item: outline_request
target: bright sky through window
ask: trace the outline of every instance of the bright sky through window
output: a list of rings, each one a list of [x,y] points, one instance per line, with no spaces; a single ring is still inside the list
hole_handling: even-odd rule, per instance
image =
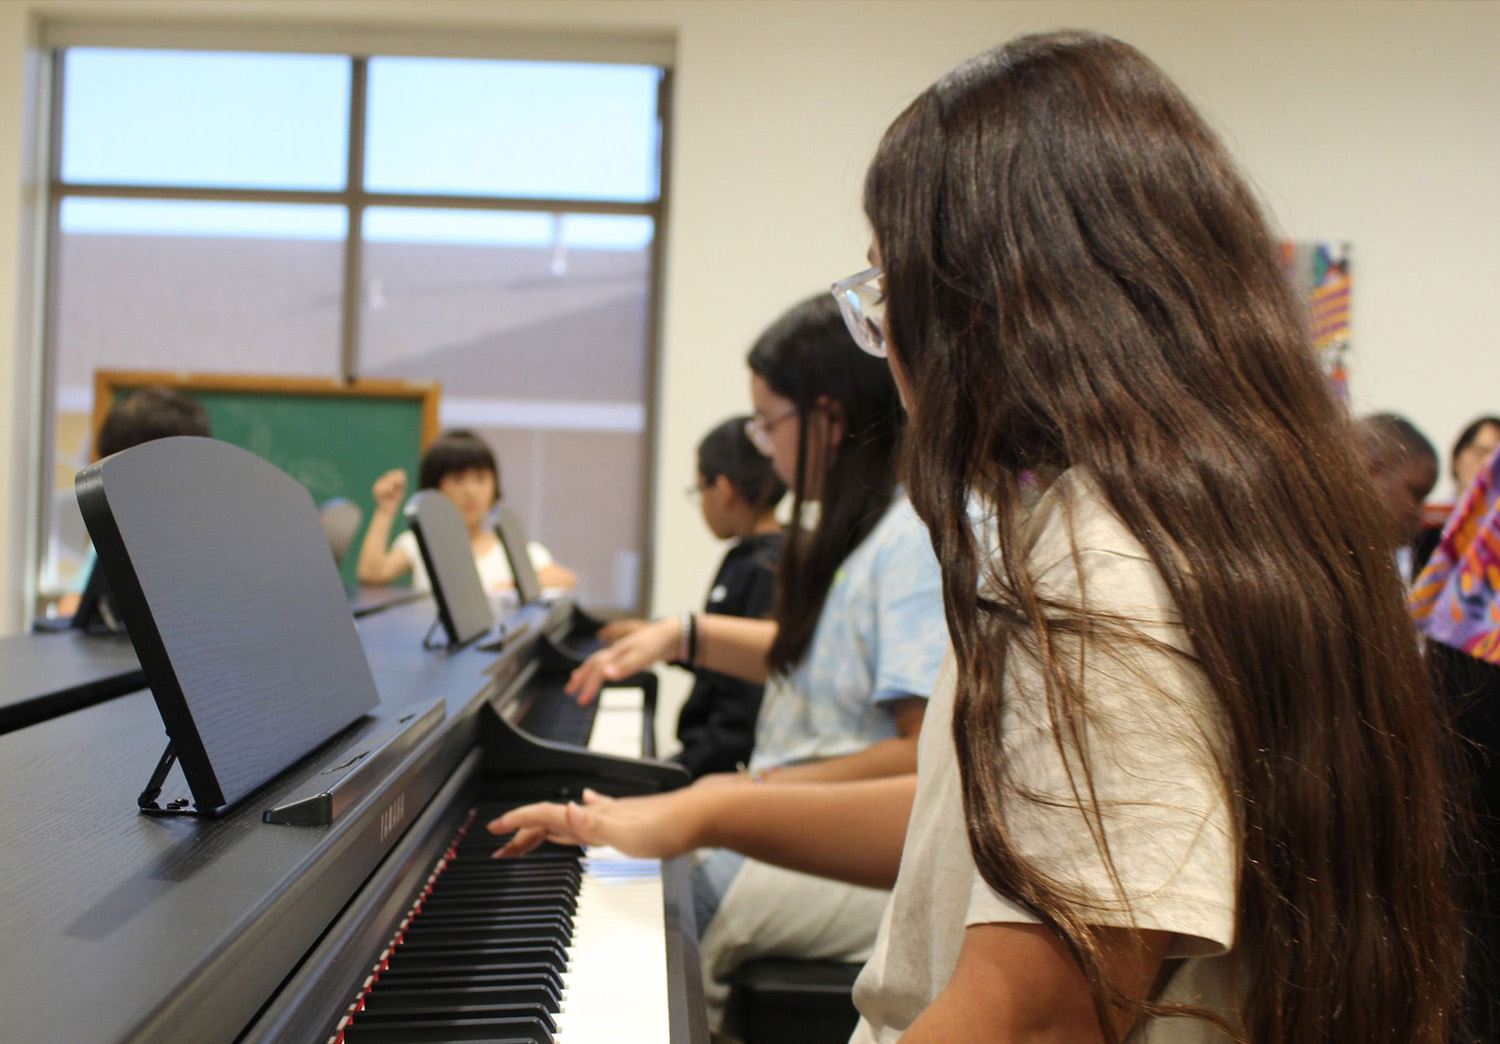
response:
[[[645,202],[657,198],[656,93],[661,71],[640,66],[380,58],[371,60],[366,179],[370,191]],[[335,190],[345,186],[350,61],[338,56],[79,49],[68,51],[62,175],[69,182],[139,185]],[[326,239],[342,237],[345,225],[324,207],[73,199],[63,208],[63,229],[68,232]],[[367,239],[537,246],[555,244],[584,249],[641,249],[653,235],[650,218],[570,215],[555,223],[550,215],[372,209],[364,229]]]
[[[333,56],[78,49],[68,51],[63,117],[62,174],[65,181],[182,186],[337,190],[345,185],[350,67],[349,59]]]
[[[437,193],[644,202],[657,198],[655,123],[659,70],[640,66],[390,58],[374,58],[370,62],[368,139],[366,181],[370,191]]]

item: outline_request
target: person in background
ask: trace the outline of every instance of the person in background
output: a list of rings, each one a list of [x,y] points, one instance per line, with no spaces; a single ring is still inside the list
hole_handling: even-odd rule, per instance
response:
[[[444,432],[424,451],[419,468],[419,488],[437,490],[457,507],[469,532],[474,557],[485,591],[492,594],[514,590],[514,578],[498,537],[486,520],[501,498],[502,490],[497,462],[489,446],[473,432],[461,428]],[[373,586],[387,584],[411,572],[415,590],[427,591],[431,586],[413,533],[406,529],[392,543],[390,534],[405,499],[407,482],[406,472],[396,468],[380,476],[373,485],[375,509],[361,546],[356,572],[359,583]],[[570,589],[576,586],[576,575],[556,562],[544,546],[534,541],[527,548],[543,588]]]
[[[783,533],[774,511],[788,488],[745,433],[750,416],[737,416],[724,421],[707,433],[697,447],[697,480],[689,492],[697,499],[705,523],[717,539],[734,541],[721,562],[705,602],[704,613],[759,619],[769,616],[774,605],[776,567]],[[669,759],[685,767],[695,779],[711,773],[736,772],[750,760],[756,722],[763,695],[763,685],[697,667],[696,681],[679,714],[676,734],[682,748]],[[610,644],[645,625],[645,620],[615,620],[602,627],[600,637]]]
[[[1500,447],[1500,417],[1486,415],[1475,419],[1460,433],[1452,449],[1451,464],[1451,473],[1454,483],[1455,499],[1461,498],[1480,471]]]
[[[1356,425],[1369,469],[1386,516],[1389,547],[1394,551],[1401,576],[1409,585],[1415,575],[1418,544],[1422,535],[1424,501],[1436,483],[1438,472],[1437,454],[1430,441],[1409,420],[1392,413],[1378,413],[1361,418]]]
[[[1466,987],[1470,1037],[1465,1040],[1490,1041],[1500,1039],[1500,454],[1492,453],[1474,473],[1465,475],[1466,483],[1428,563],[1413,584],[1408,603],[1419,629],[1427,637],[1426,658],[1440,693],[1446,696],[1460,744],[1474,815],[1473,845],[1460,850],[1464,859],[1465,910],[1469,919],[1471,945]]]
[[[96,445],[96,459],[102,459],[131,447],[161,438],[179,436],[211,437],[210,422],[206,411],[200,403],[168,387],[150,386],[133,392],[112,406],[100,428]]]
[[[148,386],[132,392],[112,405],[100,427],[96,440],[94,459],[99,460],[135,446],[161,438],[181,436],[211,437],[210,419],[203,406],[195,400],[166,386]],[[76,572],[67,592],[58,600],[58,616],[71,616],[78,608],[84,588],[98,558],[91,544],[88,553]]]
[[[1427,564],[1438,545],[1445,524],[1458,501],[1462,499],[1478,474],[1500,446],[1500,417],[1486,415],[1475,419],[1460,433],[1453,446],[1450,459],[1450,474],[1454,483],[1454,500],[1449,503],[1428,503],[1424,510],[1423,528],[1414,545],[1414,559],[1413,574],[1420,573]]]
[[[823,294],[793,307],[760,335],[748,355],[754,416],[744,430],[793,493],[790,523],[780,551],[774,619],[749,620],[715,614],[691,614],[655,621],[589,658],[571,677],[568,689],[586,702],[602,685],[669,659],[766,685],[747,772],[704,776],[689,789],[776,789],[782,783],[889,777],[914,772],[922,720],[946,645],[938,566],[929,537],[896,479],[903,412],[892,374],[882,361],[857,352],[834,300]],[[719,1029],[731,974],[743,961],[765,956],[861,961],[870,951],[887,897],[886,891],[820,879],[716,849],[699,852],[692,886],[710,1021]]]
[[[917,776],[809,786],[693,787],[649,797],[526,806],[490,822],[509,856],[549,837],[661,857],[708,841],[841,879],[896,883],[875,951],[855,988],[858,1044],[1452,1044],[1465,943],[1453,896],[1447,732],[1406,611],[1382,510],[1347,415],[1315,361],[1307,324],[1255,195],[1206,121],[1159,68],[1130,46],[1095,32],[1065,31],[1024,36],[962,65],[920,94],[885,133],[864,183],[873,268],[834,284],[857,340],[888,360],[908,406],[911,496],[937,551],[952,645],[926,715]]]

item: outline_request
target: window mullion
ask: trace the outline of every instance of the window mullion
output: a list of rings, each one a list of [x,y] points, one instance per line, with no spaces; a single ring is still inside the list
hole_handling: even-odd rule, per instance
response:
[[[359,373],[359,345],[363,242],[363,219],[366,206],[364,175],[365,140],[367,121],[367,98],[368,58],[355,56],[351,59],[350,114],[346,192],[348,215],[345,246],[342,323],[341,328],[341,368],[344,379],[352,381]]]

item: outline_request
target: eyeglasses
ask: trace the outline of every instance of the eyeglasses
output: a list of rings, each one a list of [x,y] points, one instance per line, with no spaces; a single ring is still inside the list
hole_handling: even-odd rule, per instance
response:
[[[772,451],[771,434],[774,429],[785,420],[798,413],[798,407],[794,405],[772,418],[764,418],[757,414],[746,421],[744,429],[746,435],[758,451],[765,456],[770,456]]]
[[[832,285],[831,292],[839,304],[840,312],[856,344],[867,353],[878,358],[887,358],[888,352],[885,325],[885,297],[879,282],[883,277],[883,268],[878,266],[848,277]]]

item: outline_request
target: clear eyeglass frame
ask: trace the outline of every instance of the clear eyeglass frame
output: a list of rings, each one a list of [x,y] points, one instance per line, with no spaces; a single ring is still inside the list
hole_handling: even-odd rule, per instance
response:
[[[879,358],[888,358],[888,345],[885,328],[885,297],[880,282],[884,275],[883,267],[877,266],[852,275],[833,284],[830,291],[838,303],[841,314],[851,335],[858,346],[869,355]]]
[[[771,433],[781,423],[799,412],[797,406],[793,405],[773,418],[762,418],[758,413],[746,421],[744,427],[745,435],[763,456],[770,456],[772,450]]]

